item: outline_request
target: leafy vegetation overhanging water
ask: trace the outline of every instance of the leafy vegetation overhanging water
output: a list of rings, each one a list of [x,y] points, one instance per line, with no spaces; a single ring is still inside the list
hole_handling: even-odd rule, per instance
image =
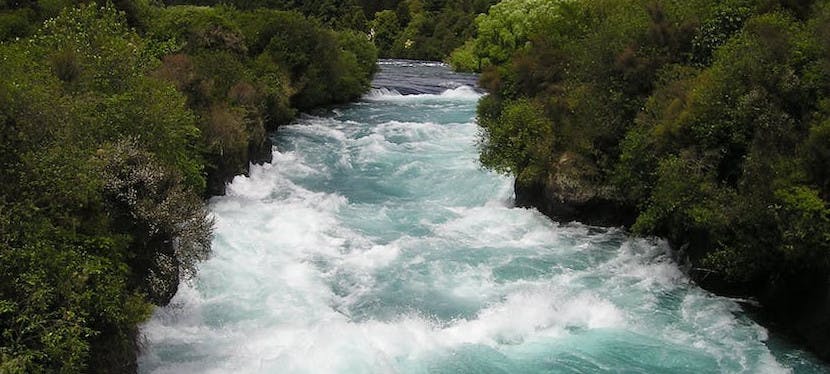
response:
[[[627,238],[620,230],[556,224],[536,211],[512,207],[512,180],[482,170],[477,163],[475,105],[481,94],[470,87],[475,78],[451,73],[439,64],[386,60],[375,82],[376,89],[359,102],[318,116],[306,116],[278,133],[273,163],[253,168],[250,177],[237,177],[228,188],[228,195],[210,200],[217,226],[213,258],[201,265],[197,279],[183,286],[168,307],[159,310],[142,330],[147,340],[139,371],[147,373],[206,372],[291,372],[326,373],[403,372],[504,373],[629,371],[658,372],[822,372],[826,369],[807,354],[772,340],[766,331],[745,316],[736,302],[710,294],[692,285],[667,256],[664,242]]]
[[[368,90],[376,64],[375,48],[361,32],[328,29],[295,12],[269,10],[241,11],[227,7],[160,7],[155,4],[122,2],[118,5],[59,1],[54,3],[18,2],[0,4],[0,192],[0,373],[81,372],[135,372],[137,325],[150,317],[153,305],[166,305],[175,293],[181,278],[193,274],[193,265],[209,256],[212,226],[200,196],[222,194],[227,181],[246,171],[251,161],[270,160],[271,148],[266,132],[290,121],[299,110],[353,100]],[[119,10],[130,4],[143,6],[128,13]],[[8,27],[23,34],[10,37]]]

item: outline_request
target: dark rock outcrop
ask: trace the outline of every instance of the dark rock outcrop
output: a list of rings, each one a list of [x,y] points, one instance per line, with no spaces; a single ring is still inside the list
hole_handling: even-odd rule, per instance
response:
[[[256,141],[251,141],[248,145],[247,153],[244,157],[237,159],[230,157],[218,159],[212,167],[208,171],[205,198],[225,195],[227,184],[231,182],[236,175],[249,175],[251,164],[261,164],[271,162],[273,157],[272,150],[273,143],[270,136],[264,136]]]
[[[801,276],[792,277],[785,280],[781,279],[771,280],[756,292],[755,296],[763,307],[760,317],[769,322],[764,325],[788,335],[792,340],[806,347],[825,361],[830,361],[830,278],[825,274],[805,274]]]
[[[611,193],[602,189],[596,181],[597,175],[596,169],[590,162],[575,154],[567,152],[560,156],[554,166],[555,170],[540,180],[526,181],[517,180],[514,184],[515,196],[515,205],[522,207],[533,207],[554,220],[566,222],[577,221],[592,225],[603,226],[630,226],[636,217],[636,210],[625,206],[610,198]]]
[[[610,200],[594,197],[586,199],[580,199],[567,195],[554,193],[549,184],[537,182],[526,184],[514,182],[515,196],[515,205],[520,207],[535,208],[555,221],[568,222],[577,221],[591,225],[602,226],[630,226],[635,218],[634,211],[627,207],[622,206]]]

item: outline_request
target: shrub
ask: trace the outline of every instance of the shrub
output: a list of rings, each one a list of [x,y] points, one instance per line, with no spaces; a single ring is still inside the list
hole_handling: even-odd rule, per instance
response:
[[[516,173],[520,179],[531,180],[539,176],[551,163],[553,140],[553,125],[543,115],[539,105],[527,100],[506,103],[500,116],[493,120],[486,117],[479,117],[479,123],[483,129],[481,141],[481,161],[483,165],[502,172]]]
[[[0,11],[0,42],[30,35],[34,30],[34,20],[36,16],[34,10],[27,8],[21,8],[23,9],[7,10]]]
[[[104,182],[103,191],[118,227],[136,239],[131,245],[129,262],[137,277],[145,277],[137,283],[153,302],[164,305],[175,293],[181,278],[194,275],[197,263],[207,258],[212,238],[212,221],[197,195],[186,187],[175,170],[166,168],[157,162],[152,154],[140,149],[136,140],[127,138],[109,146],[99,149],[96,155]]]
[[[468,40],[465,44],[455,49],[448,58],[447,61],[455,71],[468,72],[475,72],[481,70],[481,59],[475,54],[475,45],[473,40]]]
[[[396,13],[391,10],[385,10],[380,12],[375,13],[374,18],[369,24],[372,40],[376,45],[380,55],[384,57],[392,57],[392,46],[398,38],[398,34],[401,29]]]
[[[160,40],[172,39],[184,44],[184,51],[191,52],[202,49],[225,50],[236,53],[245,53],[247,49],[241,30],[218,10],[214,8],[191,6],[174,6],[160,10],[150,26],[150,34],[152,38]]]

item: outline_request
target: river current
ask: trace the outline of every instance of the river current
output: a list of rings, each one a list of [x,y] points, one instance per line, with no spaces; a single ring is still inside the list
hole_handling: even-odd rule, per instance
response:
[[[780,342],[745,315],[737,301],[715,296],[693,285],[669,258],[667,245],[660,240],[629,238],[622,230],[556,223],[534,210],[512,207],[512,180],[482,169],[477,161],[475,110],[480,93],[474,89],[475,76],[452,73],[442,64],[383,60],[372,91],[357,103],[302,117],[276,134],[272,163],[253,167],[249,177],[236,177],[224,196],[209,201],[217,225],[212,258],[201,264],[197,278],[183,284],[169,306],[158,309],[142,329],[144,349],[138,361],[141,373],[712,373],[818,373],[827,370],[808,354]]]

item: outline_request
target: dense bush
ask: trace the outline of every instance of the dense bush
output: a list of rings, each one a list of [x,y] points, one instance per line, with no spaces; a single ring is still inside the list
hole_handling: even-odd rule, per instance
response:
[[[165,0],[166,5],[185,6],[174,19],[187,20],[190,16],[203,17],[202,13],[210,10],[204,6],[231,7],[246,14],[244,22],[236,22],[247,36],[248,44],[257,53],[262,52],[276,29],[283,28],[284,33],[287,28],[278,19],[296,27],[297,33],[314,37],[316,32],[311,29],[352,30],[369,35],[380,56],[387,58],[402,58],[428,60],[442,60],[476,33],[476,18],[499,0],[389,0],[379,1],[357,0],[238,0],[230,2],[217,0]],[[136,14],[147,14],[141,3],[131,3],[139,0],[121,0],[126,3],[124,9],[135,9]],[[264,30],[264,35],[255,35],[248,32],[255,29]],[[308,25],[294,24],[301,19]]]
[[[165,305],[175,293],[181,279],[194,275],[198,263],[210,254],[212,223],[201,198],[224,191],[224,184],[235,175],[246,172],[250,161],[267,158],[271,150],[265,133],[291,120],[299,110],[349,100],[367,90],[378,54],[366,35],[355,31],[333,31],[294,12],[254,11],[189,6],[160,8],[141,2],[120,1],[113,5],[89,4],[61,10],[62,2],[48,2],[57,9],[20,3],[0,12],[0,38],[25,37],[0,43],[0,127],[0,302],[0,372],[134,372],[138,324],[150,315],[153,305]],[[35,20],[55,16],[36,27]]]
[[[537,178],[550,163],[550,150],[553,146],[553,126],[543,113],[540,106],[525,99],[513,102],[506,102],[499,116],[495,118],[483,118],[479,123],[488,135],[486,143],[482,144],[481,151],[481,161],[498,171],[514,173],[522,180]]]
[[[563,183],[592,187],[594,198],[635,213],[633,230],[639,234],[665,236],[682,248],[697,270],[771,302],[770,295],[805,291],[793,285],[811,284],[818,289],[830,268],[830,229],[828,219],[830,140],[828,126],[830,7],[823,4],[738,0],[722,2],[704,0],[689,2],[623,0],[541,1],[509,0],[492,7],[489,15],[478,17],[478,37],[453,54],[461,67],[484,69],[480,82],[491,94],[479,103],[479,122],[482,126],[481,161],[485,166],[517,175],[519,185],[545,185],[544,191],[559,191],[558,199],[585,202],[581,197],[569,196]],[[584,174],[563,166],[562,159],[579,159]]]
[[[2,83],[3,158],[2,163],[2,244],[0,248],[0,302],[3,306],[0,338],[3,372],[81,371],[93,364],[104,370],[122,370],[132,362],[119,356],[133,351],[136,324],[148,316],[151,301],[163,299],[179,283],[178,271],[192,269],[196,260],[204,258],[210,243],[211,227],[197,195],[204,183],[200,157],[195,151],[198,130],[193,117],[174,88],[146,75],[151,64],[141,39],[124,26],[123,19],[114,8],[91,5],[68,10],[46,24],[32,39],[2,46],[2,70],[10,78]],[[175,276],[160,275],[159,260],[167,257],[167,271]],[[128,157],[129,153],[147,155],[137,159]],[[155,277],[156,287],[144,278]]]
[[[171,82],[187,96],[189,106],[194,109],[201,134],[202,153],[206,162],[208,194],[222,194],[225,182],[235,175],[247,172],[249,160],[266,159],[271,155],[265,132],[290,121],[298,110],[306,110],[316,106],[343,102],[356,98],[368,89],[377,57],[375,49],[365,34],[351,30],[333,31],[297,12],[262,9],[245,11],[224,7],[215,8],[188,5],[157,9],[155,17],[149,24],[148,36],[153,44],[174,46],[176,54],[165,56],[153,75]]]
[[[451,52],[476,34],[475,17],[485,12],[496,0],[443,0],[439,1],[405,0],[403,1],[391,1],[378,7],[364,4],[364,9],[371,11],[372,18],[368,25],[369,32],[382,57],[430,60],[442,60],[448,57]]]
[[[87,3],[86,1],[68,0],[12,0],[0,2],[0,42],[27,37],[36,32],[43,21],[58,16],[64,8]],[[150,0],[115,0],[108,3],[124,14],[126,24],[141,31],[146,29],[145,21],[150,15],[154,2]]]

